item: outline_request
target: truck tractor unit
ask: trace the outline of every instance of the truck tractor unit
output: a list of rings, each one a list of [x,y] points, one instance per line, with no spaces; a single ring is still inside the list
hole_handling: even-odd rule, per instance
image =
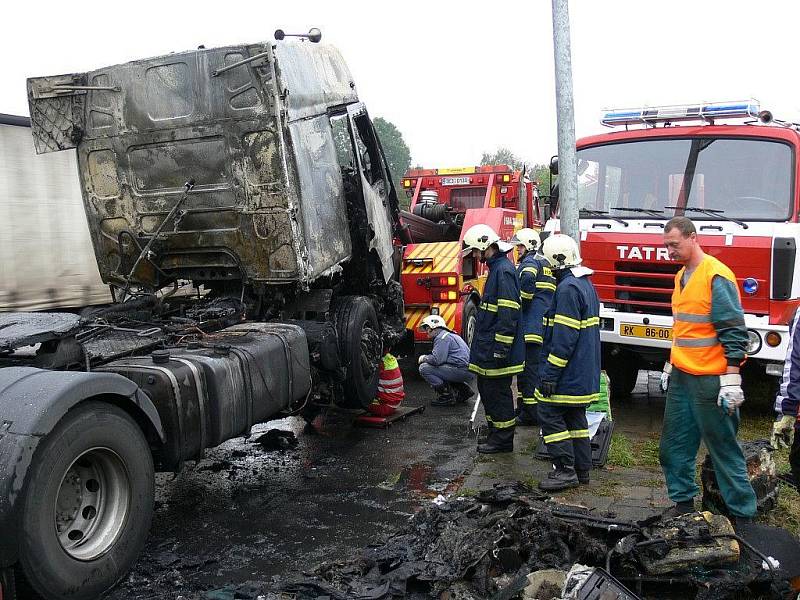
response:
[[[383,348],[404,336],[404,312],[399,280],[401,226],[396,193],[375,131],[340,53],[311,34],[310,41],[282,41],[182,52],[81,73],[28,79],[33,141],[38,153],[74,149],[84,210],[99,274],[113,295],[113,303],[80,312],[0,313],[0,563],[0,597],[11,598],[14,579],[47,600],[97,598],[124,577],[147,539],[154,501],[154,471],[175,471],[225,440],[249,434],[252,425],[296,414],[311,418],[322,404],[363,409],[375,396]],[[60,261],[65,248],[55,244],[37,249]]]
[[[510,239],[517,230],[523,227],[541,227],[539,199],[536,185],[525,177],[523,173],[504,164],[450,169],[411,169],[405,175],[401,184],[411,198],[409,212],[401,211],[401,220],[411,240],[403,252],[402,272],[407,336],[420,344],[429,341],[419,329],[420,321],[429,314],[441,314],[450,329],[459,333],[470,344],[474,333],[478,304],[488,272],[486,266],[475,259],[461,256],[463,233],[473,225],[481,223],[488,224],[504,239]]]
[[[684,215],[694,220],[703,250],[726,264],[736,275],[749,336],[748,359],[743,369],[745,392],[775,383],[775,376],[780,375],[788,343],[788,323],[800,301],[800,280],[797,276],[796,250],[800,236],[800,194],[797,183],[800,172],[800,131],[797,124],[776,120],[755,101],[746,101],[607,111],[601,122],[615,131],[582,139],[577,144],[580,239],[584,264],[595,270],[593,281],[601,300],[601,330],[604,364],[611,378],[613,393],[627,396],[635,386],[639,369],[660,369],[668,357],[671,340],[671,295],[680,265],[670,260],[662,240],[664,224],[673,216]],[[560,223],[554,219],[545,229],[557,232]]]

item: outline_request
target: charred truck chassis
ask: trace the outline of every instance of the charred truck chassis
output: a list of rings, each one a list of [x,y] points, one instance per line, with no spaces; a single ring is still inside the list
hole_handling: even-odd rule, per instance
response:
[[[175,471],[227,439],[247,434],[254,424],[294,414],[310,418],[322,404],[364,408],[375,396],[382,349],[400,338],[405,327],[396,238],[402,237],[395,191],[380,144],[341,56],[332,47],[307,43],[280,42],[186,52],[114,66],[89,73],[31,79],[27,84],[37,153],[77,148],[84,203],[100,274],[112,289],[116,303],[81,315],[10,313],[0,315],[0,454],[4,458],[0,474],[0,584],[9,595],[12,572],[44,598],[96,598],[123,578],[146,540],[154,497],[153,471]]]

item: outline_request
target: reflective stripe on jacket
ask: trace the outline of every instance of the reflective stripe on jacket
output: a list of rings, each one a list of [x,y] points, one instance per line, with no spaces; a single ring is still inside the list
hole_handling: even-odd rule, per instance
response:
[[[504,253],[498,253],[487,260],[489,274],[484,287],[482,299],[478,309],[475,332],[470,349],[470,359],[469,370],[485,377],[501,377],[521,373],[524,367],[525,351],[522,329],[522,321],[519,317],[520,309],[519,282],[514,265]],[[505,359],[494,359],[495,352],[507,354]]]
[[[393,407],[399,406],[404,397],[404,383],[397,359],[391,354],[384,355],[382,364],[380,369],[377,396],[375,402]]]
[[[517,268],[520,281],[520,293],[522,309],[521,314],[525,342],[542,344],[544,332],[543,317],[551,305],[556,286],[556,281],[548,262],[543,256],[538,256],[533,252],[529,252],[524,255]]]
[[[673,320],[672,343],[670,362],[676,367],[685,372],[696,375],[720,375],[726,372],[728,362],[725,356],[724,348],[718,338],[712,319],[712,281],[715,276],[723,277],[736,285],[736,279],[731,270],[716,258],[707,255],[690,276],[685,286],[681,287],[681,279],[685,271],[685,267],[681,268],[675,276],[675,285],[672,297]]]
[[[538,402],[566,405],[586,405],[598,399],[600,391],[601,349],[599,319],[599,298],[587,274],[576,276],[570,269],[558,273],[558,283],[553,302],[545,317],[547,323],[541,357],[540,381],[554,382],[556,386],[554,395],[545,398],[537,388],[534,395]]]

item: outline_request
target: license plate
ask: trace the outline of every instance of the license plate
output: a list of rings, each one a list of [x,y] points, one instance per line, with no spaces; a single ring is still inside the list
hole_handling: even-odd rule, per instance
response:
[[[441,179],[442,185],[446,186],[457,185],[466,185],[470,183],[470,177],[445,177]]]
[[[669,341],[672,337],[671,327],[662,327],[647,325],[621,323],[619,333],[622,337],[633,337]]]

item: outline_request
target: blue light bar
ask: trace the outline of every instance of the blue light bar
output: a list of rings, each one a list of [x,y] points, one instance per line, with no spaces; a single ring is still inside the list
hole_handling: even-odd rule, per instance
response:
[[[613,127],[622,125],[645,124],[654,124],[660,122],[669,122],[693,120],[709,121],[713,119],[748,118],[758,118],[760,107],[756,100],[736,102],[723,102],[707,104],[685,105],[676,105],[615,110],[605,113],[601,121],[604,126]]]

